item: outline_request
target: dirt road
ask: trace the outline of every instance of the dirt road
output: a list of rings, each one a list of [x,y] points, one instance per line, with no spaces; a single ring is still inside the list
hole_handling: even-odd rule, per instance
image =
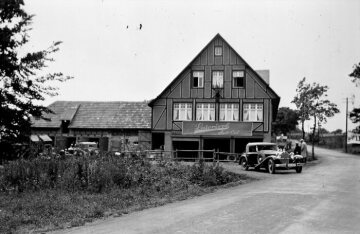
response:
[[[81,227],[62,231],[58,233],[180,233],[326,233],[360,233],[360,157],[322,149],[316,149],[316,153],[320,155],[320,162],[315,166],[307,166],[300,175],[292,171],[286,171],[273,175],[261,172],[250,171],[249,173],[264,178],[263,180],[223,190],[196,198],[138,212],[121,217],[104,220]],[[240,170],[239,166],[233,165],[231,170]]]

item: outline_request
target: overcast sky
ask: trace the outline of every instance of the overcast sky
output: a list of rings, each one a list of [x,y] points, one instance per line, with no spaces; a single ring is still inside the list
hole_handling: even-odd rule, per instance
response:
[[[157,1],[81,0],[25,0],[27,12],[35,15],[28,48],[34,50],[47,48],[53,41],[63,41],[60,50],[55,56],[56,61],[50,65],[49,71],[60,71],[68,75],[74,76],[74,79],[58,86],[60,90],[60,96],[46,99],[45,104],[58,100],[127,101],[141,101],[155,98],[218,32],[254,69],[270,69],[270,85],[281,97],[280,106],[296,107],[291,102],[294,96],[297,83],[305,76],[309,82],[316,82],[330,87],[328,98],[339,106],[341,113],[329,120],[325,127],[330,130],[345,129],[345,98],[356,94],[355,106],[360,106],[360,87],[356,88],[347,75],[353,70],[353,65],[360,62],[360,0],[333,1],[251,1],[208,1]],[[349,102],[349,109],[353,109],[353,104]]]

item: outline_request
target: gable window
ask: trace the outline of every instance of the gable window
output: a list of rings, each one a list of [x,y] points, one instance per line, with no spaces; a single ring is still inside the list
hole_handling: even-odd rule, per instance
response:
[[[233,71],[233,84],[234,88],[242,88],[244,87],[244,83],[245,75],[244,71]]]
[[[212,87],[215,88],[223,88],[223,71],[213,71],[212,76]]]
[[[203,88],[204,84],[204,72],[202,71],[194,71],[193,74],[193,88]]]
[[[250,104],[244,104],[243,109],[243,121],[249,121],[258,122],[262,122],[263,120],[263,104],[257,104],[254,103]]]
[[[233,103],[232,104],[226,103],[228,104],[223,103],[225,104],[220,104],[220,121],[238,121],[239,119],[239,104]]]
[[[222,47],[220,46],[216,46],[214,52],[215,52],[215,56],[221,56],[222,54]]]
[[[174,106],[174,110],[173,108],[174,113],[173,116],[173,120],[178,121],[183,121],[192,120],[192,104],[190,103],[175,103]]]
[[[196,120],[199,121],[214,121],[215,119],[215,104],[213,103],[198,103],[196,106]]]

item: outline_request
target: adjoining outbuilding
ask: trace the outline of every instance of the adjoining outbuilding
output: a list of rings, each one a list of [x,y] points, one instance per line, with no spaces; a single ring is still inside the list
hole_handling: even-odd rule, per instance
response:
[[[51,140],[54,147],[58,149],[65,149],[78,142],[96,142],[99,149],[106,151],[121,151],[137,149],[151,149],[151,109],[146,102],[97,102],[57,101],[48,106],[54,113],[44,115],[45,119],[33,118],[31,141],[37,141],[41,139]]]

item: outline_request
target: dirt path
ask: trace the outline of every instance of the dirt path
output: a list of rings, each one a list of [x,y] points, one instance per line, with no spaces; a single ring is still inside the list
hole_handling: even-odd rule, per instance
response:
[[[360,227],[360,157],[317,148],[316,151],[322,161],[318,165],[306,167],[300,175],[292,171],[286,171],[273,175],[261,172],[249,171],[248,173],[262,178],[263,180],[227,189],[220,190],[214,193],[134,213],[121,217],[97,221],[82,227],[59,231],[58,233],[174,233],[359,233]],[[240,166],[230,165],[231,170],[240,170]]]

